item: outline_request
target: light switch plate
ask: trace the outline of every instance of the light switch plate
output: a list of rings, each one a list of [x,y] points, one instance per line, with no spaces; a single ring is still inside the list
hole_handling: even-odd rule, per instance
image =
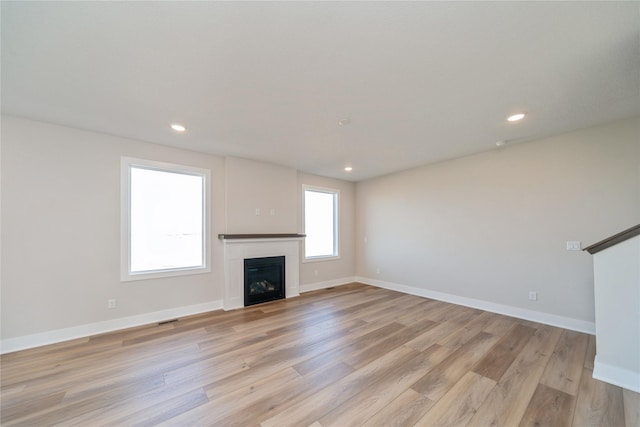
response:
[[[581,242],[579,241],[567,241],[566,244],[566,249],[569,251],[577,251],[581,250]]]

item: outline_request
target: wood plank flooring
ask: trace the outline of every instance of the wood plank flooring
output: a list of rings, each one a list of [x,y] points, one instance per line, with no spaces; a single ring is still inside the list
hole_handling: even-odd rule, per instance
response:
[[[229,312],[218,311],[180,319],[173,323],[140,327],[1,356],[1,425],[6,426],[279,426],[576,426],[637,426],[640,421],[640,395],[591,378],[596,344],[592,336],[355,283],[308,293],[298,297]]]

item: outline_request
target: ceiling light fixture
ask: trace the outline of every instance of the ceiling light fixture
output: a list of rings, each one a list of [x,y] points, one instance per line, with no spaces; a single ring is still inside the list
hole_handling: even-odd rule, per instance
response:
[[[182,132],[186,131],[186,127],[182,125],[175,123],[173,124],[171,124],[171,128],[175,131],[178,132]]]
[[[497,147],[501,147],[505,146],[506,142],[505,140],[498,140],[500,141],[496,141],[495,144]]]
[[[341,126],[345,126],[350,124],[351,122],[352,121],[348,118],[343,118],[338,121],[338,125]]]
[[[354,169],[350,166],[347,166],[343,169],[347,172],[350,172]]]
[[[514,114],[506,118],[510,122],[515,122],[520,120],[524,118],[526,114],[522,113],[516,113],[518,114]]]

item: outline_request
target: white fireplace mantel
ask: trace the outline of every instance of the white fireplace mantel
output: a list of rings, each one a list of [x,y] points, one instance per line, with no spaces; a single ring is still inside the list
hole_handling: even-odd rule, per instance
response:
[[[229,235],[223,234],[218,237],[224,242],[225,272],[225,282],[223,304],[224,311],[244,307],[244,259],[277,256],[285,256],[285,298],[299,296],[299,244],[305,235],[288,234],[284,235]]]

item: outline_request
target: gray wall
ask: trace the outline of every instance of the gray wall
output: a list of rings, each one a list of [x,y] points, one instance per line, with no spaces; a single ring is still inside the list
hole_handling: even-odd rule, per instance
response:
[[[7,116],[2,117],[1,201],[1,302],[2,340],[43,333],[221,301],[224,281],[223,246],[217,238],[218,233],[302,232],[302,184],[341,189],[341,258],[300,264],[300,282],[302,290],[338,284],[357,275],[377,281],[450,294],[592,322],[594,309],[592,260],[586,253],[565,251],[566,239],[590,243],[640,222],[640,118],[592,128],[404,172],[356,184],[312,175],[266,163],[210,155]],[[206,274],[120,283],[119,277],[120,247],[120,156],[128,156],[211,169],[212,177],[212,271]],[[119,308],[107,311],[106,300],[117,297]],[[539,302],[527,301],[528,290],[539,291]],[[285,189],[270,193],[271,183]],[[255,216],[255,208],[261,208],[263,215]]]
[[[581,130],[532,142],[513,145],[481,154],[410,170],[376,179],[358,183],[356,207],[357,227],[357,275],[392,286],[399,285],[411,288],[415,291],[426,290],[534,311],[590,322],[594,321],[593,264],[591,256],[584,252],[566,251],[566,240],[576,240],[588,245],[640,222],[640,117],[607,125]],[[538,291],[539,301],[528,301],[528,291]]]
[[[321,185],[341,189],[341,259],[332,261],[305,263],[300,268],[300,285],[326,284],[353,278],[355,269],[354,252],[354,214],[355,184],[299,173],[294,169],[262,162],[210,155],[3,115],[1,174],[2,181],[1,304],[1,335],[3,340],[60,330],[67,331],[61,335],[51,334],[22,342],[18,345],[30,345],[44,339],[67,338],[75,333],[79,336],[107,327],[126,327],[133,321],[151,322],[149,313],[175,313],[174,309],[205,308],[220,305],[223,297],[224,265],[223,245],[216,235],[222,233],[301,233],[301,204],[302,184]],[[120,283],[120,161],[121,155],[210,169],[211,173],[211,223],[212,268],[211,273]],[[118,308],[107,310],[107,299],[117,298]],[[262,215],[254,214],[257,207]]]
[[[226,233],[295,233],[297,229],[297,171],[293,169],[267,163],[242,159],[233,157],[226,157],[226,204],[227,208],[226,227]]]
[[[59,126],[4,116],[2,123],[2,335],[4,339],[114,319],[218,300],[222,299],[223,267],[222,246],[215,236],[224,231],[224,158]],[[212,180],[212,269],[211,273],[120,283],[120,156],[127,156],[210,169]],[[110,298],[118,299],[118,309],[107,310],[106,301]]]
[[[303,260],[303,252],[301,249],[300,283],[302,291],[330,285],[343,284],[353,280],[355,268],[355,183],[298,172],[298,232],[303,233],[303,185],[307,185],[332,189],[340,191],[339,210],[339,259],[333,259],[307,262]]]

